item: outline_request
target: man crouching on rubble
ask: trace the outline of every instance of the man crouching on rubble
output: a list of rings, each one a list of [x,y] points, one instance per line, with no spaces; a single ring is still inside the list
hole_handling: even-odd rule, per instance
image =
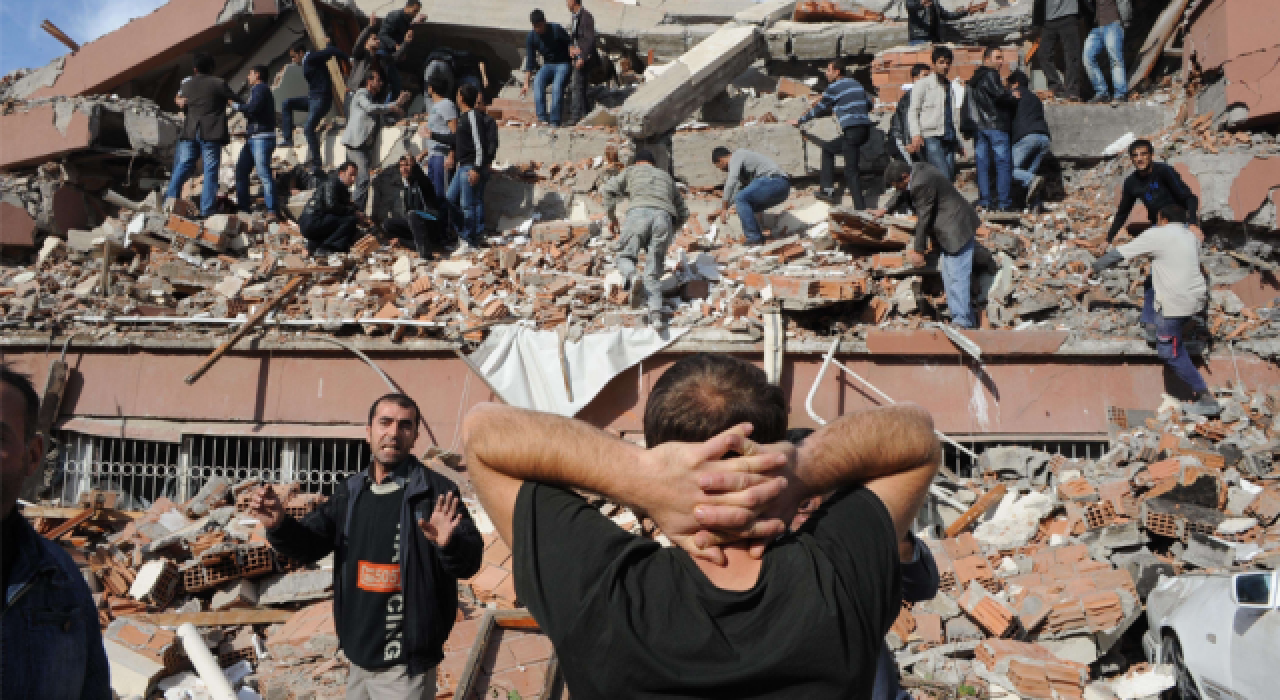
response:
[[[916,407],[899,406],[850,414],[822,428],[797,448],[785,442],[787,411],[782,390],[769,384],[762,370],[730,356],[701,354],[678,361],[657,382],[647,402],[644,422],[648,451],[575,420],[486,403],[472,410],[464,424],[468,468],[486,511],[513,552],[516,593],[556,646],[570,693],[580,698],[869,698],[882,638],[900,611],[899,547],[937,469],[941,454],[929,414]],[[623,531],[570,489],[596,492],[653,518],[678,550]],[[794,533],[785,530],[803,500],[833,490],[837,492]]]
[[[351,664],[346,697],[350,700],[394,698],[430,699],[436,696],[436,666],[443,658],[442,646],[453,626],[457,609],[457,580],[477,573],[484,545],[452,481],[422,465],[410,452],[418,436],[419,410],[414,400],[402,394],[387,394],[376,401],[369,411],[368,438],[374,457],[368,469],[351,476],[325,504],[299,521],[284,513],[281,502],[271,489],[262,489],[251,498],[250,511],[264,523],[270,545],[283,555],[311,563],[334,551],[334,614],[340,646]]]

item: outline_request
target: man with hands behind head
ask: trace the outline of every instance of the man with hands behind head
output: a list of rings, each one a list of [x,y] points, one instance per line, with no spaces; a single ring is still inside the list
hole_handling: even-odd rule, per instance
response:
[[[924,498],[942,456],[929,415],[918,407],[898,406],[850,414],[820,429],[798,448],[785,441],[787,410],[782,392],[755,366],[730,356],[699,354],[677,361],[656,383],[644,411],[647,451],[575,420],[491,404],[476,406],[463,423],[468,469],[486,511],[513,551],[516,592],[556,647],[570,692],[581,698],[869,698],[882,638],[900,611],[899,546]],[[675,549],[623,531],[569,489],[593,491],[653,518]],[[836,492],[794,533],[786,529],[803,501],[831,491]]]
[[[479,570],[484,545],[452,481],[426,467],[410,454],[418,434],[419,411],[415,402],[404,394],[389,394],[378,399],[370,409],[367,433],[373,457],[369,467],[349,477],[322,506],[298,521],[285,513],[279,500],[271,489],[262,489],[251,498],[250,512],[264,523],[270,545],[283,555],[311,563],[334,551],[334,614],[340,645],[351,664],[347,690],[347,700],[379,700],[383,698],[434,698],[436,667],[443,657],[442,646],[454,624],[457,607],[457,579],[470,577]]]

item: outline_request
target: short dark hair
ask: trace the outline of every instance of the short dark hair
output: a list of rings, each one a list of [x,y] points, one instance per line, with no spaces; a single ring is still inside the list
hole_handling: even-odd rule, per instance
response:
[[[988,46],[983,49],[982,58],[984,61],[990,57],[992,53],[1001,50],[999,47]]]
[[[361,87],[367,87],[371,79],[375,76],[377,76],[385,82],[385,77],[383,74],[381,69],[375,68],[371,68],[365,73]]]
[[[250,71],[256,73],[261,81],[266,82],[269,68],[265,65],[259,64],[250,68]]]
[[[711,156],[712,163],[718,163],[722,158],[731,156],[731,150],[725,147],[721,146],[713,149]]]
[[[205,75],[212,74],[215,69],[216,65],[214,58],[208,53],[201,52],[194,54],[193,61],[195,72]]]
[[[28,442],[35,436],[39,418],[40,400],[39,396],[28,377],[4,366],[0,366],[0,382],[7,384],[17,389],[22,396],[25,404],[23,414],[24,418],[23,433],[24,440]]]
[[[830,61],[829,65],[834,67],[839,74],[844,75],[850,63],[850,59],[847,57],[839,57]]]
[[[535,9],[530,13],[529,17],[531,24],[535,26],[546,22],[546,18],[545,15],[541,9]]]
[[[910,173],[911,169],[911,165],[904,161],[895,159],[890,161],[886,167],[884,174],[884,185],[886,189],[891,187],[902,178],[903,175]]]
[[[405,8],[414,7],[421,7],[422,3],[421,0],[408,0],[405,4]]]
[[[465,83],[460,86],[458,91],[460,100],[466,107],[471,108],[475,107],[479,90],[473,84]]]
[[[933,49],[931,56],[931,63],[937,63],[940,58],[946,58],[950,62],[954,63],[954,54],[950,48],[945,46],[938,46]]]
[[[658,379],[647,400],[644,417],[645,436],[649,447],[672,441],[703,442],[741,423],[753,424],[752,441],[763,444],[778,442],[786,438],[787,407],[784,393],[780,387],[770,384],[762,370],[744,360],[727,355],[701,353],[680,359]]]
[[[1188,211],[1183,207],[1177,204],[1169,204],[1159,209],[1159,215],[1171,223],[1183,224],[1184,225],[1188,223]]]
[[[645,149],[641,149],[636,152],[634,159],[634,163],[646,162],[651,164],[656,163],[656,160],[653,153],[649,150]]]
[[[291,46],[289,50],[292,53],[307,53],[307,47],[305,43],[301,41],[298,41]]]
[[[388,393],[378,398],[370,407],[368,417],[368,425],[372,425],[373,420],[380,405],[384,403],[392,403],[403,408],[412,408],[415,413],[415,426],[420,416],[420,409],[414,400],[406,394],[400,393]]]
[[[448,90],[448,81],[442,77],[437,75],[432,78],[428,83],[427,86],[429,90],[440,96],[451,97],[447,94]]]
[[[931,70],[931,67],[927,64],[921,63],[917,63],[912,66],[911,73],[911,77],[914,79],[923,73]]]
[[[358,169],[359,167],[354,161],[348,160],[339,165],[335,172],[340,173],[344,172],[349,168],[354,167]]]
[[[1029,78],[1026,73],[1019,69],[1012,72],[1008,78],[1008,82],[1011,86],[1026,87],[1029,85]]]
[[[1131,156],[1137,149],[1144,148],[1154,156],[1154,147],[1151,141],[1147,139],[1137,139],[1128,146],[1128,151]]]

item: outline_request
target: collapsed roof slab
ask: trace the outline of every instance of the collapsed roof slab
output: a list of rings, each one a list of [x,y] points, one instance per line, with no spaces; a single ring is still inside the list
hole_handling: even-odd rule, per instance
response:
[[[173,116],[159,111],[155,104],[144,100],[114,100],[103,97],[88,98],[52,98],[31,104],[24,110],[0,116],[0,132],[6,136],[0,142],[0,171],[36,165],[95,147],[99,148],[148,154],[162,161],[171,159],[179,132],[179,124]]]
[[[0,141],[0,170],[37,164],[90,147],[99,131],[95,113],[74,110],[60,120],[53,104],[39,106],[24,112],[16,112],[0,117],[0,132],[5,135]]]

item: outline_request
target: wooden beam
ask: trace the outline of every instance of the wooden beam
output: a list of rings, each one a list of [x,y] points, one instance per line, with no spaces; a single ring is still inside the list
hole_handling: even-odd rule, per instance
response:
[[[80,45],[72,39],[50,21],[46,19],[39,25],[43,29],[57,40],[69,48],[72,52],[76,52],[80,50]]]
[[[308,34],[316,49],[322,49],[328,46],[329,39],[321,21],[320,15],[312,0],[296,0],[295,5],[303,21]],[[340,111],[345,111],[345,99],[346,87],[345,80],[337,59],[331,59],[326,63],[332,80],[335,97],[335,103]]]
[[[292,278],[277,295],[262,305],[228,340],[223,343],[191,374],[184,378],[184,382],[188,385],[192,385],[202,377],[206,372],[240,340],[262,321],[270,312],[279,306],[308,280],[307,276],[297,276]]]
[[[1172,38],[1189,3],[1189,0],[1171,0],[1153,26],[1139,52],[1139,63],[1128,78],[1128,89],[1132,92],[1145,83],[1153,68]]]
[[[297,612],[289,610],[268,609],[238,609],[212,612],[166,613],[129,616],[154,625],[175,626],[187,623],[197,626],[236,626],[260,624],[273,624],[286,622]]]
[[[996,487],[980,496],[970,508],[947,528],[945,533],[947,538],[954,537],[963,532],[988,510],[1003,498],[1007,491],[1007,484],[1001,483]]]
[[[68,519],[82,512],[85,508],[77,507],[62,507],[36,506],[21,506],[21,514],[28,519],[43,518],[53,520]],[[125,511],[110,509],[102,509],[95,519],[111,521],[130,521],[144,514],[144,511]]]

